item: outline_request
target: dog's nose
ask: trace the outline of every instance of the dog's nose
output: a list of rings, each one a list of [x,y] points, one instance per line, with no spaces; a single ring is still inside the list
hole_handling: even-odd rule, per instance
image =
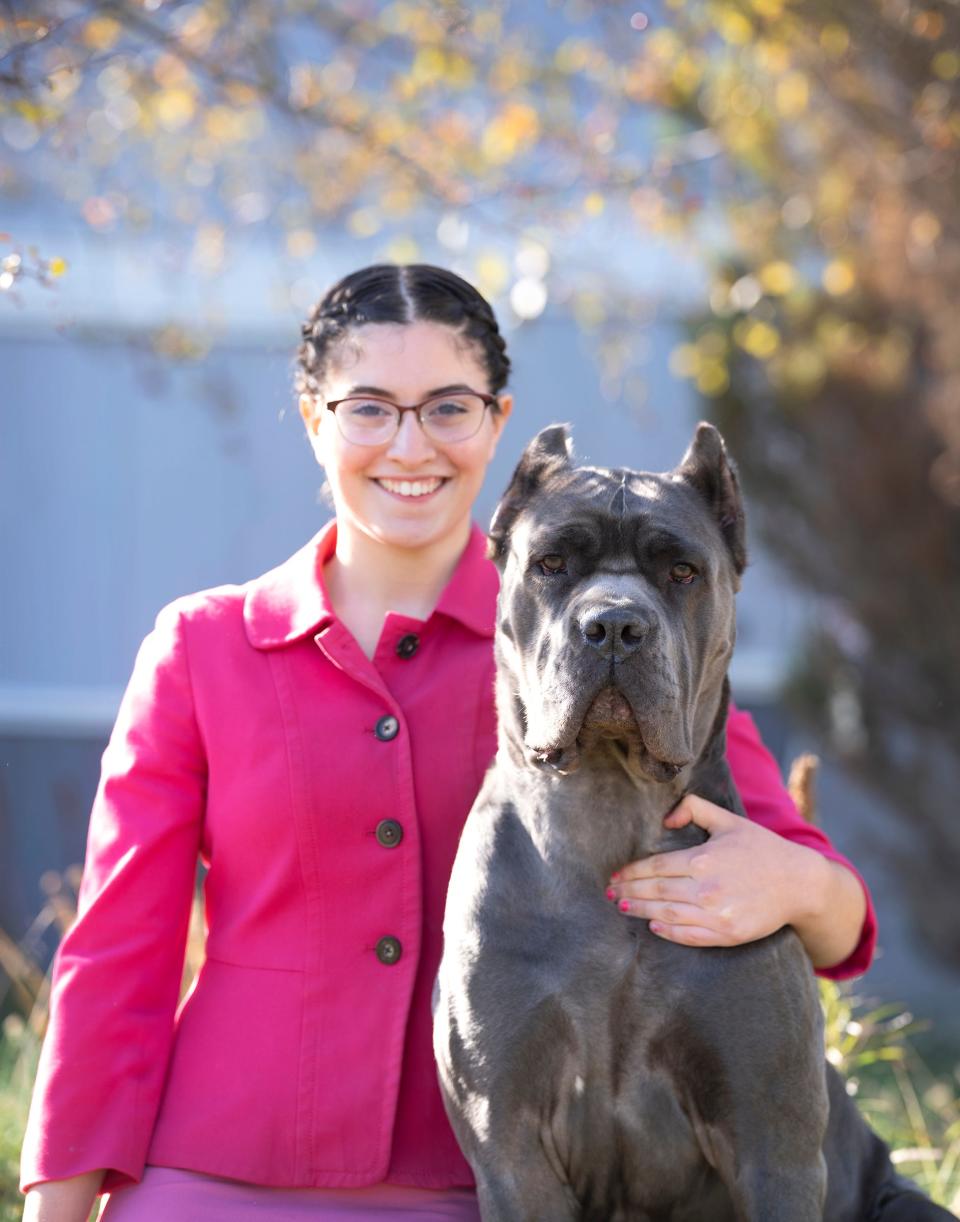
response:
[[[616,658],[625,657],[641,647],[651,627],[651,618],[635,606],[586,612],[579,618],[579,628],[585,642],[603,655],[611,655]]]

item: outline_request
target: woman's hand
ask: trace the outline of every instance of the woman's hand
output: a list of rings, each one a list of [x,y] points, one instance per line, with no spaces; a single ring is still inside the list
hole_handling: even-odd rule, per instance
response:
[[[731,946],[759,939],[790,923],[797,930],[815,966],[828,966],[843,961],[857,944],[867,905],[862,888],[853,873],[810,848],[790,841],[761,826],[694,795],[687,795],[663,821],[667,828],[680,828],[691,822],[709,832],[709,840],[696,847],[662,853],[624,866],[611,880],[607,894],[625,914],[650,920],[651,931],[668,940],[694,946]]]
[[[87,1222],[97,1193],[103,1180],[103,1169],[60,1180],[43,1182],[30,1189],[26,1196],[22,1222]]]

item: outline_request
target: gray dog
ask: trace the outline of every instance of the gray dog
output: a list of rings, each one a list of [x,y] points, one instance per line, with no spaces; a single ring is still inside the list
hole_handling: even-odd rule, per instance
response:
[[[496,643],[499,750],[463,832],[448,895],[435,1018],[435,1047],[443,1093],[456,1135],[475,1172],[484,1222],[638,1219],[653,1222],[867,1222],[951,1218],[894,1175],[884,1144],[868,1129],[823,1055],[822,1019],[811,965],[791,928],[739,947],[696,949],[657,939],[644,921],[624,919],[604,897],[609,874],[631,860],[704,841],[701,829],[665,830],[662,818],[689,792],[743,814],[725,761],[726,673],[735,638],[734,597],[745,562],[743,511],[736,477],[717,430],[702,423],[680,467],[666,474],[572,467],[565,428],[543,430],[527,448],[490,528],[502,580]]]

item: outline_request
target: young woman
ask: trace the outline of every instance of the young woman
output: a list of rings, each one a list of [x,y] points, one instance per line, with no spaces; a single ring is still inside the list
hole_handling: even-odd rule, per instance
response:
[[[84,1222],[98,1191],[107,1192],[106,1222],[316,1218],[477,1217],[470,1174],[443,1115],[431,1054],[430,994],[440,955],[444,893],[459,833],[495,746],[492,640],[498,580],[470,511],[512,407],[504,344],[491,308],[470,285],[446,270],[416,265],[370,267],[346,277],[317,305],[304,328],[298,374],[301,415],[332,492],[336,516],[299,553],[257,580],[181,598],[162,611],[140,651],[107,751],[92,816],[78,919],[58,953],[51,1012],[24,1148],[22,1174],[28,1222]],[[690,877],[681,852],[625,865],[606,893],[630,918],[652,919],[661,936],[699,945],[747,941],[792,922],[818,968],[838,977],[866,969],[876,930],[863,884],[822,835],[799,819],[748,716],[734,710],[729,720],[729,759],[751,819],[745,821],[691,797],[670,818],[693,819],[710,831],[708,872]],[[199,980],[175,1014],[197,857],[206,862],[207,955]]]

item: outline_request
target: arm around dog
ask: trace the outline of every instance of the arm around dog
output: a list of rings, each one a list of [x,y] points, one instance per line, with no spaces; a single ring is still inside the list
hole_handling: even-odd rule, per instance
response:
[[[784,787],[776,763],[762,743],[749,715],[732,709],[728,725],[728,760],[748,816],[747,821],[695,796],[689,796],[668,816],[667,825],[677,827],[692,820],[710,833],[710,840],[697,848],[661,854],[625,866],[612,881],[610,895],[627,914],[652,920],[653,931],[668,939],[692,945],[732,945],[761,938],[788,923],[796,929],[817,971],[828,977],[842,978],[862,973],[870,965],[876,938],[876,919],[865,884],[849,862],[836,851],[821,830],[803,821]]]

